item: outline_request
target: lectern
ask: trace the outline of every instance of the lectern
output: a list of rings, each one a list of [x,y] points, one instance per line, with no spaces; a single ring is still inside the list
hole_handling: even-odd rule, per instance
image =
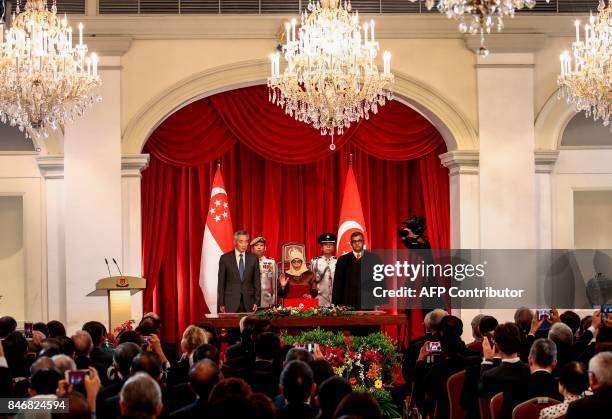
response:
[[[136,294],[146,287],[146,279],[138,277],[128,276],[115,276],[102,278],[96,282],[96,289],[87,296],[108,296],[109,326],[109,331],[113,330],[118,326],[132,318],[131,309],[131,295]]]

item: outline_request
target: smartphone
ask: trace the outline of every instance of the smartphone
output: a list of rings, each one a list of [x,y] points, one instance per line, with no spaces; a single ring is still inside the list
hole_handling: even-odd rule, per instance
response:
[[[24,335],[26,339],[32,339],[33,335],[33,323],[31,322],[24,322]]]
[[[551,316],[551,310],[549,309],[539,309],[541,310],[537,310],[537,317],[538,321],[545,320],[549,320]]]
[[[314,350],[315,344],[311,343],[308,343],[306,346],[307,351],[311,353],[315,351]]]
[[[85,369],[78,370],[70,370],[66,371],[65,376],[66,374],[66,380],[70,385],[74,386],[77,391],[82,392],[84,391],[84,384],[85,376],[89,375],[90,371]]]
[[[612,304],[603,304],[601,308],[601,313],[604,314],[612,314]]]
[[[493,336],[488,336],[488,340],[489,340],[490,347],[494,347],[495,345],[495,340]]]
[[[437,353],[442,351],[441,344],[441,342],[428,342],[427,347],[427,351],[431,353]]]
[[[143,336],[143,344],[145,345],[149,345],[151,343],[151,339],[150,336]]]

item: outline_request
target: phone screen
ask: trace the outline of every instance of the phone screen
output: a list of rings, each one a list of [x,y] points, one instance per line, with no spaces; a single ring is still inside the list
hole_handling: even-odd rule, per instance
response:
[[[601,309],[601,313],[604,314],[612,314],[612,304],[604,304]]]
[[[429,342],[427,348],[428,352],[441,352],[441,343],[439,342]]]
[[[24,335],[26,339],[31,339],[33,336],[33,323],[31,322],[25,322],[24,325]]]
[[[66,372],[67,376],[67,380],[69,384],[78,387],[82,387],[84,384],[84,380],[85,376],[89,374],[89,370],[70,370]]]
[[[550,317],[550,310],[546,309],[542,309],[544,310],[538,310],[537,313],[538,318],[537,316],[538,321],[542,320],[543,319],[548,320]]]

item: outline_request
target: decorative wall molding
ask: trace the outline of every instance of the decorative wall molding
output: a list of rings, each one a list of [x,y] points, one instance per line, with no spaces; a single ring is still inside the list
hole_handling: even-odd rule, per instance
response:
[[[561,144],[562,135],[571,119],[575,116],[576,112],[566,101],[558,98],[558,89],[549,98],[536,118],[535,125],[535,150],[558,150]]]
[[[147,168],[150,158],[149,154],[124,154],[121,158],[121,172],[122,178],[129,177],[136,177],[140,178],[143,170]]]
[[[158,125],[173,112],[199,99],[221,92],[254,85],[264,84],[269,73],[269,61],[264,59],[258,59],[229,64],[209,69],[180,81],[159,94],[151,100],[131,119],[122,135],[122,149],[124,154],[136,154],[140,153],[149,136]],[[430,86],[414,78],[392,69],[395,76],[393,90],[400,101],[416,109],[428,118],[442,134],[449,150],[463,149],[468,150],[478,149],[478,139],[476,131],[467,119],[452,102]]]
[[[39,168],[42,175],[45,179],[64,179],[64,155],[47,155],[45,156],[41,156],[36,158],[37,163]]]
[[[553,170],[559,154],[559,150],[537,150],[534,152],[535,158],[535,173],[551,173]]]
[[[454,176],[460,174],[466,174],[477,175],[479,172],[479,151],[475,150],[455,150],[440,155],[439,157],[443,165],[449,169],[450,176]]]
[[[89,50],[95,52],[100,56],[121,56],[127,52],[131,45],[133,38],[128,35],[115,36],[111,35],[91,35],[84,37],[84,43],[87,44]]]
[[[554,36],[555,34],[547,34],[535,32],[519,33],[514,33],[505,31],[501,33],[494,33],[486,35],[486,47],[493,53],[503,53],[514,52],[531,53],[536,52],[544,47],[548,36]],[[477,35],[465,35],[464,39],[466,48],[474,51],[480,47],[480,37]],[[556,36],[568,36],[565,32]]]
[[[283,23],[297,14],[244,15],[234,14],[222,15],[104,15],[78,17],[85,25],[86,35],[105,36],[127,36],[136,39],[275,39],[282,28]],[[461,39],[465,36],[459,32],[456,22],[440,14],[363,14],[364,18],[376,17],[377,29],[377,38],[382,39],[400,39],[439,38]],[[505,19],[504,33],[487,35],[487,43],[502,49],[508,49],[516,46],[523,49],[530,47],[518,40],[535,35],[544,38],[548,36],[573,36],[573,22],[576,18],[575,14],[559,15],[523,15],[514,19]],[[473,42],[479,43],[478,36],[470,36],[465,39],[471,46]],[[533,41],[534,46],[539,41]],[[500,41],[494,40],[499,37]]]

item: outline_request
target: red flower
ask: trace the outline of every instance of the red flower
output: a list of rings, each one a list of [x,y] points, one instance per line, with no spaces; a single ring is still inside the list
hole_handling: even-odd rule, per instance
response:
[[[349,382],[350,385],[355,385],[357,383],[357,379],[354,377],[350,377],[348,382]]]

